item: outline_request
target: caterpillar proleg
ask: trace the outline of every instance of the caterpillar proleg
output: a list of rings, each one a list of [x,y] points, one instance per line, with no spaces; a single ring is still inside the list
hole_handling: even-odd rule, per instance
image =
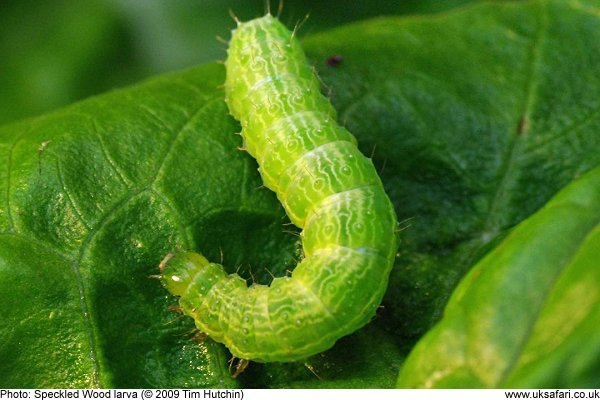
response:
[[[176,254],[161,264],[163,285],[173,294],[178,296],[183,312],[194,318],[197,327],[217,341],[225,344],[235,357],[263,362],[300,360],[328,349],[340,338],[362,327],[373,317],[385,292],[397,248],[397,220],[393,206],[371,161],[358,150],[355,138],[335,121],[336,113],[329,101],[320,91],[320,83],[294,35],[274,17],[268,14],[263,17],[239,24],[232,34],[226,64],[226,100],[231,114],[240,121],[245,149],[257,160],[264,185],[276,193],[292,222],[303,230],[301,234],[304,257],[289,277],[275,278],[269,286],[256,284],[249,285],[236,274],[227,275],[221,265],[210,262],[199,253],[187,252]]]

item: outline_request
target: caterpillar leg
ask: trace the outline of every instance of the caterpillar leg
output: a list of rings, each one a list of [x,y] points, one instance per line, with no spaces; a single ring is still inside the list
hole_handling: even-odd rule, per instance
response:
[[[205,341],[208,337],[208,336],[206,333],[196,329],[193,335],[192,340],[196,341],[197,343],[201,343]]]
[[[243,373],[248,366],[250,362],[250,360],[246,359],[237,359],[237,363],[236,364],[235,361],[237,357],[233,357],[230,361],[229,369],[232,378],[235,379],[242,373]],[[232,371],[232,367],[235,362],[235,365],[235,370]]]
[[[179,314],[183,314],[183,311],[180,305],[178,304],[171,304],[169,305],[168,306],[168,310],[174,313]]]

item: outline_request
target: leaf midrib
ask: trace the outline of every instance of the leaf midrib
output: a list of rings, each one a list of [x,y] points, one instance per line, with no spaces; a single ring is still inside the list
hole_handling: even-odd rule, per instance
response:
[[[524,91],[524,103],[514,123],[513,131],[510,137],[510,141],[504,154],[496,187],[489,210],[485,219],[479,241],[485,244],[485,237],[495,237],[504,227],[497,220],[498,210],[502,209],[505,205],[504,195],[510,192],[510,188],[516,177],[514,171],[518,168],[517,161],[522,147],[524,138],[532,128],[523,127],[523,124],[531,125],[531,115],[537,99],[536,95],[539,84],[539,69],[543,59],[541,51],[548,28],[548,11],[544,2],[540,2],[540,14],[538,20],[539,27],[531,47],[530,54],[531,61],[526,78],[527,85]]]

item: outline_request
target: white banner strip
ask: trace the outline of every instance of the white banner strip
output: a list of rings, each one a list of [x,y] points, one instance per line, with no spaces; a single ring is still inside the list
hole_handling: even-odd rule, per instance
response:
[[[215,399],[258,400],[279,400],[283,398],[287,400],[317,400],[321,399],[338,400],[437,400],[526,399],[600,399],[600,389],[536,389],[514,390],[492,389],[352,389],[25,389],[0,389],[0,400],[9,399],[36,399],[43,400],[66,399],[109,399],[176,400]]]

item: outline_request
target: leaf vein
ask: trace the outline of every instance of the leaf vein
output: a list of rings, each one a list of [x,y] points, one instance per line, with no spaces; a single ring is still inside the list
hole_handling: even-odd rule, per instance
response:
[[[9,232],[14,231],[14,223],[11,212],[10,201],[10,188],[11,184],[12,162],[12,155],[15,148],[19,140],[16,140],[12,145],[9,150],[7,164],[7,180],[6,185],[7,183],[6,194],[6,214],[9,227]]]
[[[165,206],[171,210],[175,217],[178,222],[178,226],[180,227],[180,235],[184,241],[184,245],[187,248],[194,248],[194,241],[191,236],[188,230],[183,228],[183,223],[184,219],[180,210],[176,206],[174,201],[163,193],[155,189],[149,188],[147,191],[155,195],[158,199],[162,201]]]
[[[85,220],[82,213],[65,184],[63,177],[63,173],[60,161],[57,161],[57,175],[61,189],[62,189],[66,196],[67,200],[73,209],[75,217],[82,223],[85,228],[90,232],[91,228]]]
[[[96,236],[108,222],[115,213],[136,197],[151,190],[154,183],[165,163],[169,155],[175,146],[175,143],[180,136],[181,132],[185,130],[199,113],[207,107],[206,106],[217,99],[213,98],[202,105],[194,114],[176,133],[165,155],[159,162],[156,172],[145,186],[140,189],[130,191],[109,210],[104,213],[94,228],[89,230],[89,233],[81,245],[79,253],[77,257],[71,265],[75,274],[79,291],[83,317],[87,332],[90,345],[90,357],[94,365],[93,379],[96,385],[99,386],[99,377],[100,369],[96,346],[96,340],[89,310],[88,298],[81,273],[81,263],[90,245]],[[59,168],[59,176],[63,187],[62,176]]]
[[[25,129],[21,134],[17,134],[9,150],[7,164],[7,172],[6,205],[6,210],[9,229],[8,233],[14,232],[15,228],[14,220],[12,216],[10,204],[10,197],[11,177],[13,165],[13,156],[14,150],[23,137],[29,133],[30,129]]]
[[[172,154],[176,144],[181,135],[191,124],[202,111],[211,104],[216,101],[222,99],[219,97],[214,97],[207,100],[188,120],[177,132],[174,136],[163,158],[159,163],[156,171],[151,178],[149,182],[146,186],[146,188],[152,187],[160,175],[167,161]]]
[[[92,128],[100,144],[100,149],[102,153],[108,164],[115,173],[119,179],[125,186],[129,187],[132,185],[132,181],[128,179],[122,170],[114,159],[110,154],[103,139],[98,130],[97,124],[94,119]]]
[[[505,195],[516,178],[516,163],[520,154],[523,143],[522,138],[527,132],[519,132],[521,124],[516,123],[512,126],[517,126],[510,138],[499,169],[499,177],[489,210],[485,219],[480,237],[480,241],[485,243],[488,239],[497,235],[502,229],[501,222],[497,220],[499,214],[499,210],[504,204],[506,200]],[[539,24],[536,35],[532,43],[530,54],[531,62],[528,70],[524,94],[525,99],[522,110],[515,120],[519,121],[523,120],[527,121],[530,117],[536,100],[536,95],[539,84],[539,78],[537,74],[542,61],[542,45],[544,41],[548,26],[547,9],[542,2]]]
[[[600,106],[590,112],[582,118],[563,129],[558,133],[551,136],[540,142],[534,144],[535,148],[540,148],[546,146],[551,143],[562,138],[570,132],[576,132],[595,120],[600,114]]]

